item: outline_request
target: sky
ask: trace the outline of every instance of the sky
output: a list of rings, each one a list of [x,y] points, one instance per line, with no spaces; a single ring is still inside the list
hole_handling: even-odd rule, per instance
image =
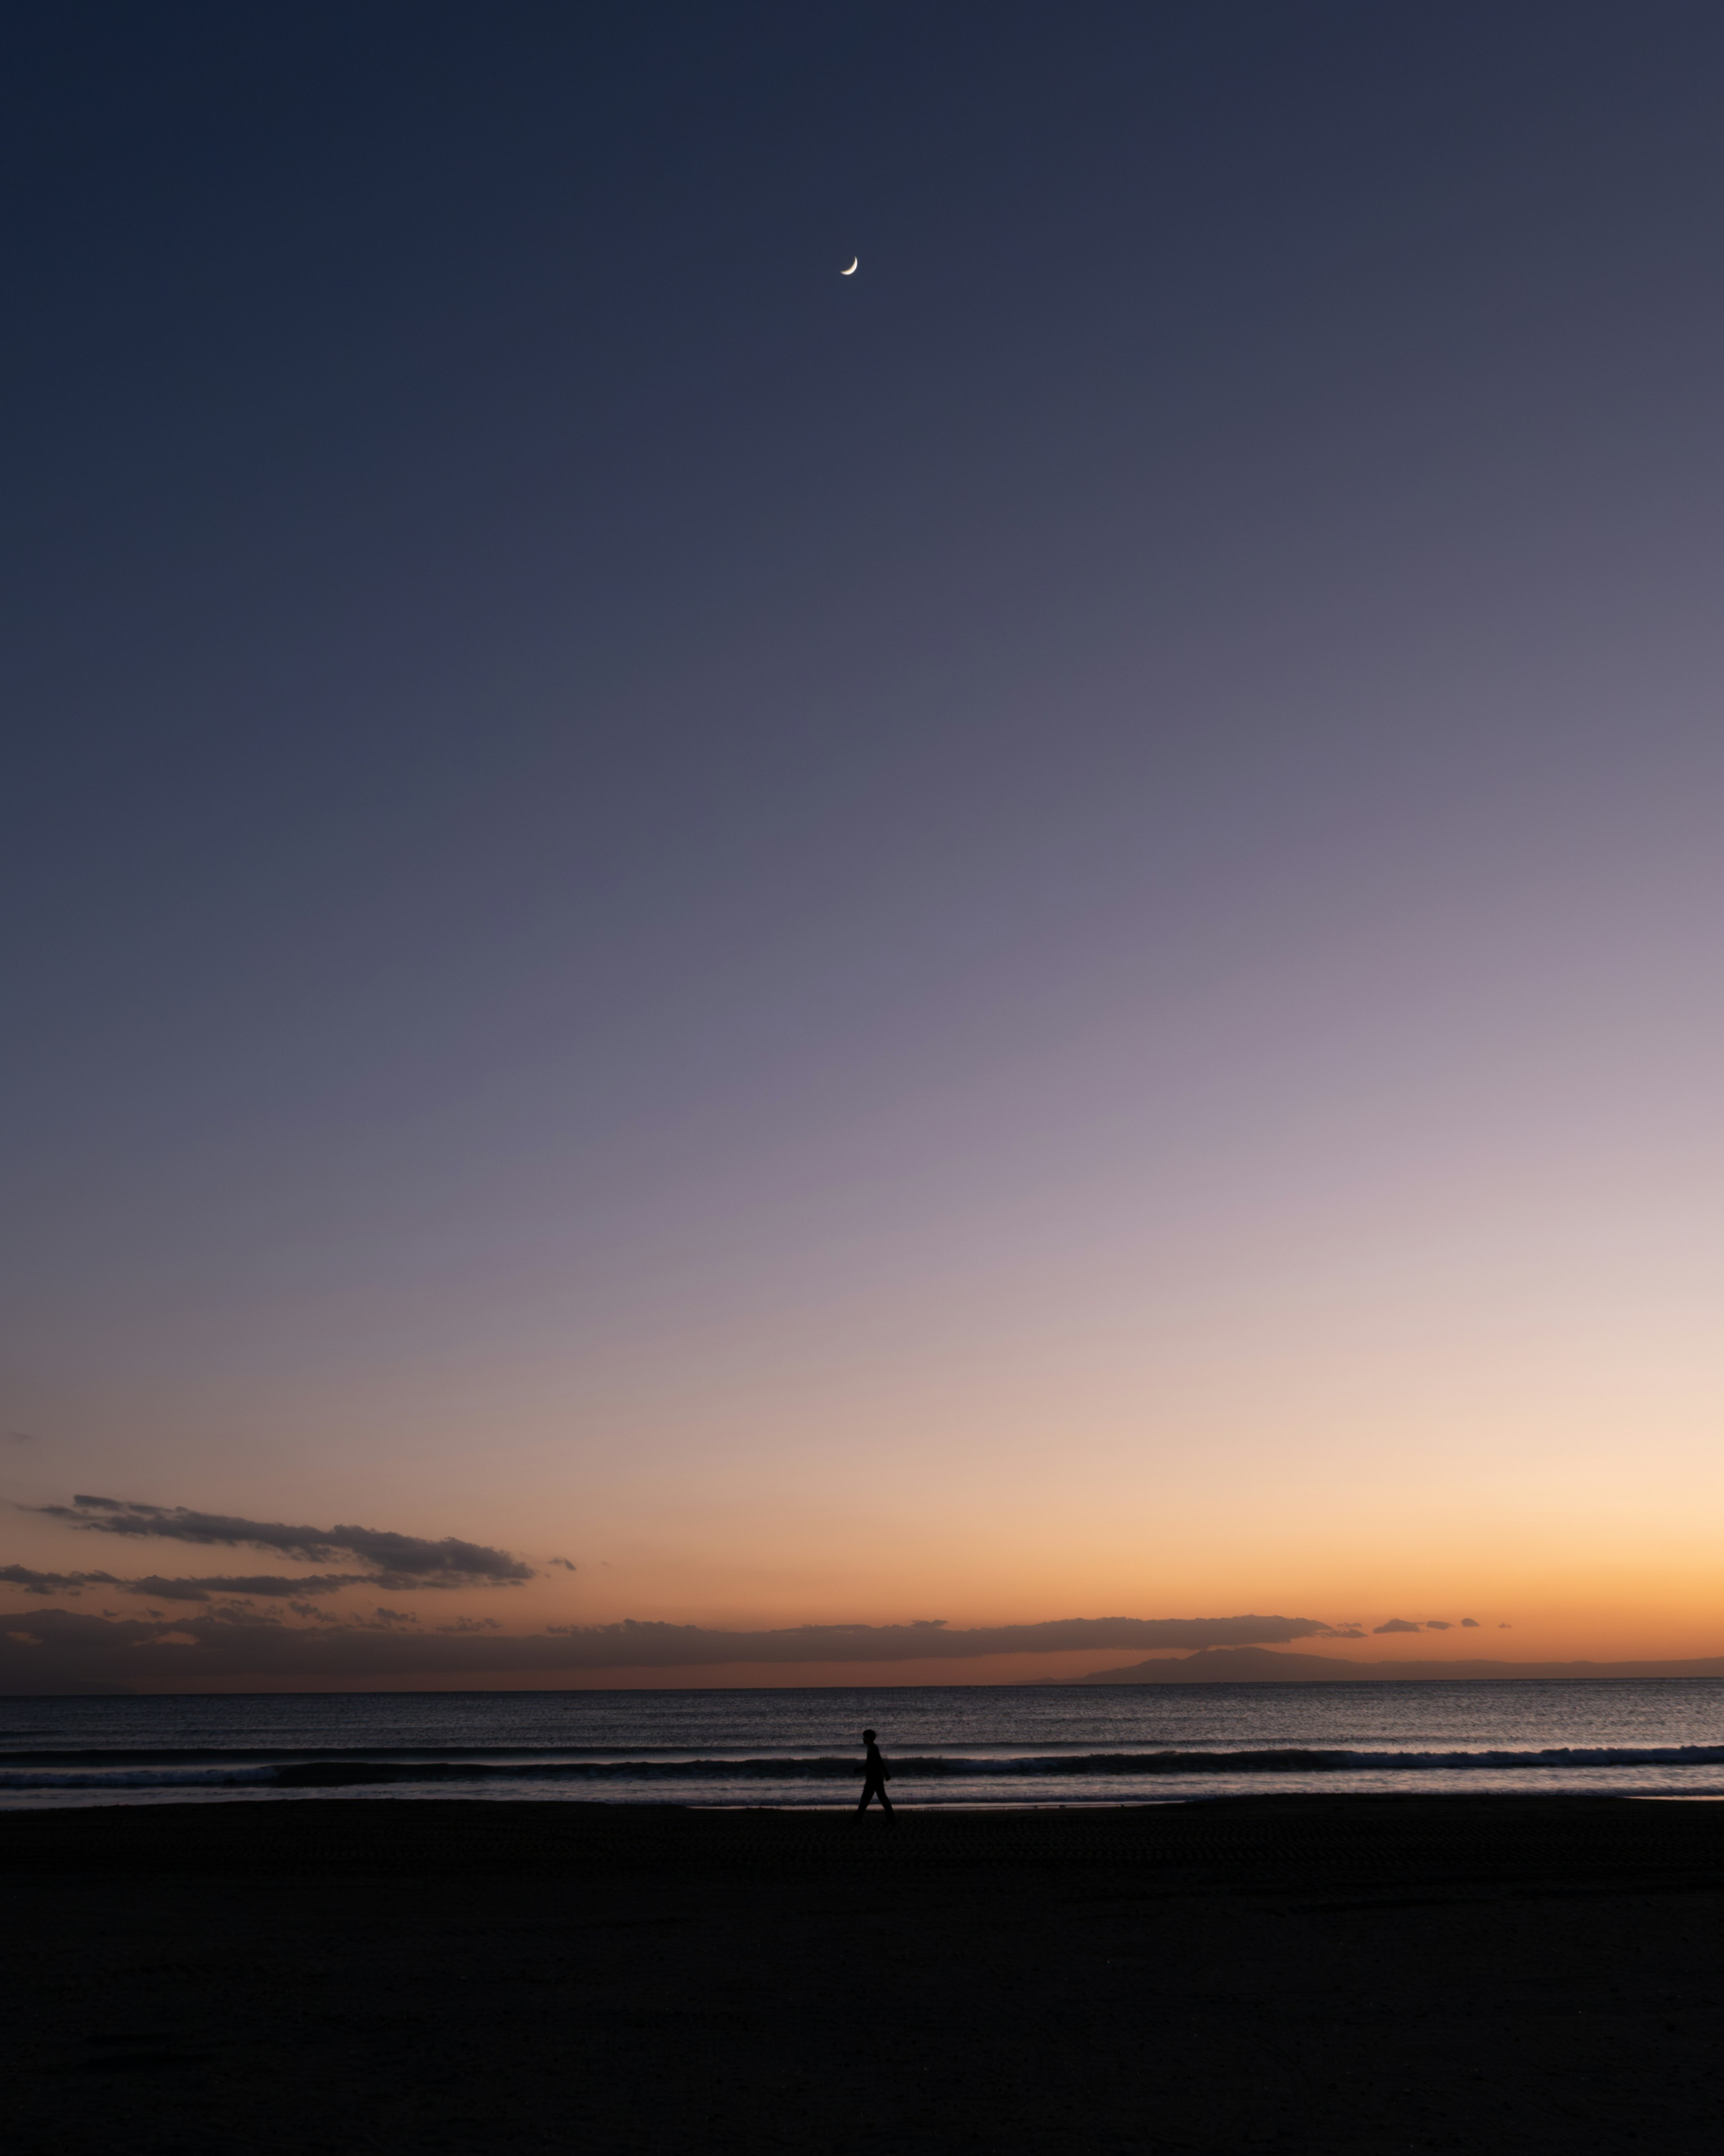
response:
[[[1233,1643],[1362,1656],[1631,1658],[1721,1654],[1724,674],[1724,17],[1711,4],[1227,0],[1020,5],[120,5],[13,8],[0,30],[5,480],[0,520],[0,1681],[206,1685],[1014,1681]]]

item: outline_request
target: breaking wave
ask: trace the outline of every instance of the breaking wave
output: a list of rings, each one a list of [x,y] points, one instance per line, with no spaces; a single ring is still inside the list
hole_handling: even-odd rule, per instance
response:
[[[116,1758],[87,1753],[0,1768],[0,1794],[35,1791],[256,1789],[305,1789],[387,1785],[546,1784],[615,1790],[617,1785],[734,1784],[860,1780],[861,1762],[839,1757],[569,1758],[330,1757],[197,1762],[195,1755]],[[1655,1768],[1724,1768],[1724,1746],[1694,1746],[1434,1751],[1289,1748],[894,1758],[893,1773],[904,1784],[957,1780],[1074,1783],[1181,1777],[1386,1773],[1434,1774]]]

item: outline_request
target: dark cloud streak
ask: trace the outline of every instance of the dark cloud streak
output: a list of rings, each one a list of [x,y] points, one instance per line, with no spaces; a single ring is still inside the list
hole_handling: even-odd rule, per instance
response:
[[[351,1573],[305,1575],[227,1575],[187,1578],[171,1578],[151,1575],[121,1584],[131,1593],[154,1599],[183,1602],[206,1602],[217,1596],[275,1598],[326,1595],[351,1586],[377,1586],[392,1584],[379,1575]]]
[[[1264,1644],[1325,1635],[1330,1628],[1316,1620],[1275,1616],[1203,1619],[1081,1619],[957,1630],[937,1625],[811,1625],[778,1630],[733,1631],[634,1620],[510,1637],[463,1624],[441,1632],[415,1632],[403,1614],[380,1610],[370,1620],[289,1625],[276,1618],[223,1609],[174,1617],[162,1624],[54,1609],[30,1614],[28,1629],[38,1645],[0,1637],[0,1691],[39,1691],[93,1682],[164,1689],[265,1679],[302,1681],[307,1687],[355,1678],[539,1672],[549,1678],[611,1669],[710,1668],[736,1664],[902,1663],[1068,1650]],[[167,1644],[167,1633],[193,1645]]]
[[[16,1563],[0,1567],[0,1584],[14,1585],[33,1595],[47,1595],[59,1593],[76,1595],[86,1584],[120,1587],[128,1584],[104,1572],[82,1572],[66,1573],[43,1572]]]
[[[451,1537],[437,1541],[357,1526],[338,1524],[326,1529],[205,1513],[182,1507],[169,1507],[80,1493],[70,1506],[50,1505],[30,1509],[85,1532],[136,1538],[158,1538],[206,1546],[258,1548],[315,1564],[350,1557],[371,1568],[366,1582],[398,1591],[418,1588],[516,1585],[536,1576],[531,1567],[507,1553]]]

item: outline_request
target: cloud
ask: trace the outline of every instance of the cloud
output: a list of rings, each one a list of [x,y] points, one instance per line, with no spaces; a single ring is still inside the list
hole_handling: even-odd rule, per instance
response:
[[[13,1445],[27,1445],[35,1442],[34,1437],[30,1434],[14,1430],[5,1432],[7,1442]]]
[[[1461,1627],[1465,1629],[1479,1629],[1478,1620],[1467,1617],[1460,1620]]]
[[[413,1625],[407,1614],[380,1607],[372,1618],[348,1621],[306,1602],[301,1625],[228,1607],[209,1606],[152,1622],[139,1618],[106,1619],[59,1608],[31,1612],[27,1623],[38,1646],[0,1645],[0,1691],[134,1686],[147,1690],[240,1684],[260,1678],[301,1683],[308,1689],[351,1678],[536,1672],[551,1676],[614,1668],[709,1667],[736,1663],[900,1662],[1059,1650],[1269,1644],[1313,1636],[1328,1629],[1318,1620],[1275,1616],[1206,1619],[1083,1619],[955,1630],[936,1624],[812,1625],[752,1633],[633,1620],[589,1627],[567,1626],[524,1636],[503,1635],[479,1623],[439,1630]]]
[[[126,1584],[103,1572],[85,1572],[62,1573],[40,1572],[16,1563],[0,1567],[0,1584],[22,1587],[26,1593],[39,1595],[64,1594],[76,1597],[85,1584],[97,1584],[119,1587]]]
[[[1320,1634],[1327,1629],[1319,1620],[1254,1616],[1213,1619],[1070,1619],[1034,1624],[952,1630],[944,1620],[920,1620],[899,1625],[827,1625],[738,1633],[634,1620],[600,1626],[552,1626],[547,1634],[579,1646],[593,1666],[672,1666],[744,1661],[788,1662],[941,1660],[1009,1653],[1050,1652],[1093,1647],[1188,1647],[1282,1643]]]
[[[552,1568],[563,1569],[572,1573],[575,1572],[577,1568],[571,1561],[561,1557],[552,1557],[547,1562]]]
[[[28,1508],[88,1532],[128,1537],[161,1538],[208,1546],[254,1548],[315,1564],[351,1558],[370,1568],[364,1582],[398,1592],[413,1589],[516,1585],[536,1576],[531,1567],[505,1552],[451,1537],[436,1541],[362,1527],[336,1525],[326,1529],[267,1522],[80,1493],[70,1504]]]
[[[190,1578],[167,1578],[151,1574],[131,1581],[110,1583],[124,1585],[129,1592],[151,1599],[187,1602],[205,1602],[218,1595],[276,1598],[331,1594],[351,1585],[376,1585],[387,1584],[373,1574],[350,1573],[305,1575],[223,1575]]]
[[[1398,1618],[1393,1618],[1385,1623],[1374,1626],[1373,1630],[1374,1635],[1410,1633],[1418,1633],[1422,1628],[1418,1623]]]
[[[1450,1624],[1444,1620],[1425,1620],[1425,1629],[1440,1631],[1445,1631],[1452,1627]]]

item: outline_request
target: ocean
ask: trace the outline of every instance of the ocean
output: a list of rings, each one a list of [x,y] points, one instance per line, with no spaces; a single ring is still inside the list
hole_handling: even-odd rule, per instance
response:
[[[1063,1805],[1184,1801],[1268,1791],[1579,1791],[1651,1797],[1724,1797],[1724,1679],[1405,1682],[297,1695],[0,1699],[0,1809],[203,1801],[451,1797],[719,1806],[844,1806],[859,1795],[861,1728],[875,1727],[893,1773],[893,1801],[907,1805]]]

